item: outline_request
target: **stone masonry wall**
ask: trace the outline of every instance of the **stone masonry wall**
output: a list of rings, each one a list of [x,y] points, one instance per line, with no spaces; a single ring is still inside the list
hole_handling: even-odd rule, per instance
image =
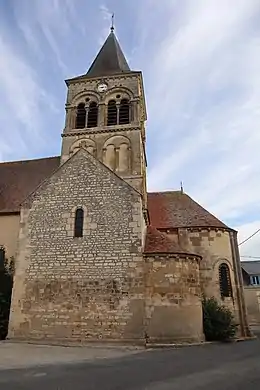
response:
[[[121,339],[141,340],[144,336],[143,322],[144,312],[143,290],[144,286],[144,274],[142,252],[142,204],[139,194],[89,154],[82,149],[69,160],[27,200],[22,210],[20,234],[9,329],[9,338],[33,338],[83,340]],[[78,206],[83,207],[85,212],[83,238],[74,238],[73,231],[75,210]]]
[[[128,74],[120,75],[111,75],[105,78],[83,78],[73,80],[68,83],[68,91],[66,107],[66,118],[62,144],[61,163],[68,159],[74,144],[83,141],[91,142],[94,148],[95,157],[101,161],[106,163],[105,158],[107,145],[114,145],[117,155],[125,155],[123,159],[128,160],[129,164],[128,169],[116,170],[117,174],[129,183],[136,189],[145,196],[146,183],[143,150],[141,133],[144,136],[145,104],[141,72],[131,72]],[[124,125],[107,126],[106,120],[107,114],[107,104],[110,99],[115,99],[119,102],[121,98],[126,98],[130,101],[131,123]],[[77,105],[80,103],[85,103],[86,99],[93,100],[98,103],[98,126],[94,128],[76,129],[75,125]],[[108,87],[107,91],[102,93],[98,93],[97,86],[101,81],[107,83]],[[124,143],[125,153],[120,150],[118,138]],[[118,101],[117,97],[120,96]]]
[[[260,287],[252,286],[245,286],[244,289],[245,295],[245,299],[248,315],[248,321],[250,325],[255,325],[259,326],[260,324]]]
[[[129,124],[124,126],[119,126],[115,130],[113,126],[113,132],[105,131],[92,130],[77,132],[76,130],[74,135],[72,131],[68,137],[65,133],[63,138],[62,157],[62,162],[65,162],[70,156],[70,150],[74,143],[88,141],[94,142],[95,148],[94,156],[100,161],[105,163],[104,154],[104,146],[109,142],[113,145],[115,137],[121,137],[129,143],[129,150],[127,151],[129,155],[129,169],[125,172],[117,172],[121,178],[122,177],[141,193],[143,192],[143,177],[141,155],[140,129],[131,127]]]
[[[169,234],[172,238],[179,241],[183,247],[187,248],[192,252],[201,255],[202,259],[200,263],[200,280],[202,291],[209,297],[213,296],[217,298],[221,304],[223,304],[233,311],[237,319],[239,318],[238,313],[238,306],[236,290],[236,286],[234,272],[235,272],[234,267],[230,239],[229,232],[222,229],[208,229],[202,228],[200,229],[178,229],[178,234]],[[229,266],[232,288],[233,297],[225,297],[223,301],[220,294],[219,275],[219,266],[221,263],[225,263]]]
[[[146,329],[148,340],[154,342],[197,341],[203,340],[202,308],[201,301],[201,293],[199,277],[199,262],[200,258],[195,256],[191,257],[187,256],[167,255],[146,256]]]

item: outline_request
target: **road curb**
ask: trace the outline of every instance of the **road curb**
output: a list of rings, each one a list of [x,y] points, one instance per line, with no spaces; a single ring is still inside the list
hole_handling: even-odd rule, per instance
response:
[[[174,348],[176,349],[188,347],[205,346],[215,344],[229,344],[241,342],[250,341],[256,340],[257,339],[256,335],[251,337],[243,337],[231,340],[225,341],[208,341],[197,343],[186,343],[188,344],[183,343],[179,344],[179,343],[174,344],[176,343],[169,344],[171,343],[165,344],[157,343],[155,344],[151,343],[147,343],[146,346],[147,349]]]

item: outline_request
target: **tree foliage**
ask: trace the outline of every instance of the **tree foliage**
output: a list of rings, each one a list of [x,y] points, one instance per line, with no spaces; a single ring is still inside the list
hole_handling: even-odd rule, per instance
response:
[[[222,305],[220,305],[214,297],[210,298],[206,298],[204,297],[202,302],[203,306],[203,321],[204,333],[207,341],[227,341],[231,339],[235,336],[237,329],[237,324],[235,324],[233,315],[231,311],[227,308]]]

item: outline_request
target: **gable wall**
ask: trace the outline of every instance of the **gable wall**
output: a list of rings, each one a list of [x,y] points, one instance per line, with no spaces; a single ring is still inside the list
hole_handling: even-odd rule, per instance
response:
[[[143,335],[143,273],[142,244],[142,206],[140,197],[134,190],[83,150],[75,155],[54,174],[24,207],[22,214],[18,254],[9,330],[9,338],[86,339],[140,339]],[[74,214],[77,206],[83,206],[85,211],[84,238],[73,238]]]

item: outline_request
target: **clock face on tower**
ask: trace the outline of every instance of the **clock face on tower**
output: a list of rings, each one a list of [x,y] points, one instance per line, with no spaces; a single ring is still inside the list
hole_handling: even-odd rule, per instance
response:
[[[100,83],[97,87],[98,92],[105,92],[106,91],[108,87],[107,84],[103,83]]]

